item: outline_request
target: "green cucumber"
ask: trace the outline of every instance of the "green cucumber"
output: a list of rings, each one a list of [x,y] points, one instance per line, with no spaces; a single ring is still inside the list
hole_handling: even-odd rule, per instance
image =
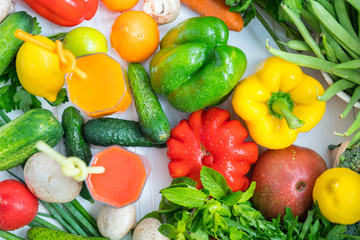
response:
[[[156,144],[151,141],[142,133],[139,122],[128,120],[119,119],[113,118],[102,118],[98,119],[93,119],[89,121],[85,125],[84,130],[85,136],[89,143],[100,146],[121,145],[119,146],[132,147],[138,146],[145,147],[166,147],[166,144]]]
[[[62,118],[62,125],[64,129],[65,147],[66,156],[70,157],[71,156],[75,156],[83,160],[89,165],[92,156],[89,144],[86,142],[83,131],[84,124],[84,120],[79,110],[72,106],[70,106],[63,111]]]
[[[91,152],[90,147],[86,140],[85,141],[83,126],[84,128],[84,120],[79,110],[72,106],[65,109],[62,115],[62,125],[64,129],[65,147],[65,152],[67,157],[74,156],[79,158],[83,160],[88,164],[89,164],[92,157],[92,153]],[[92,198],[85,184],[84,184],[80,193],[81,197],[82,197],[92,203],[96,202]]]
[[[1,76],[15,57],[17,52],[21,45],[22,45],[23,41],[15,37],[14,33],[16,29],[20,29],[26,32],[30,33],[33,31],[34,23],[33,17],[29,15],[24,11],[19,11],[21,12],[16,12],[9,15],[0,23],[0,65],[0,74]]]
[[[42,141],[53,147],[55,147],[59,142],[63,135],[63,129],[59,121],[58,121],[50,110],[37,108],[28,111],[22,115],[1,127],[0,128],[0,171],[10,169],[23,163],[32,155],[37,152],[35,145],[38,141]]]
[[[72,234],[61,231],[51,229],[42,227],[33,227],[27,231],[27,236],[28,240],[106,240],[106,238],[98,237],[85,237]]]
[[[151,86],[149,77],[146,71],[142,65],[138,63],[130,63],[128,67],[128,77],[131,91],[132,91],[136,109],[138,114],[139,123],[142,131],[149,139],[155,143],[165,143],[170,136],[171,129],[169,121],[164,112],[158,99]]]

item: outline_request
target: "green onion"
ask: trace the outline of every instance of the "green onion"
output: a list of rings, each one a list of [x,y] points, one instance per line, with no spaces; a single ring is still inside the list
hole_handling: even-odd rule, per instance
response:
[[[62,229],[48,222],[37,216],[36,216],[33,221],[33,222],[42,226],[43,227],[44,227],[55,230],[63,231]]]
[[[80,213],[77,210],[71,203],[64,203],[65,208],[79,221],[83,228],[89,231],[92,235],[93,236],[97,237],[101,237],[101,235],[99,231]]]
[[[96,221],[84,208],[75,198],[71,203],[77,211],[83,215],[92,226],[96,229],[97,229],[97,223]]]
[[[4,113],[4,111],[0,109],[0,117],[7,123],[8,123],[12,120]]]
[[[6,240],[26,240],[22,238],[17,236],[16,235],[9,232],[4,231],[0,230],[0,237],[4,238]]]
[[[79,235],[87,237],[88,236],[85,232],[79,225],[73,217],[73,216],[69,214],[64,210],[60,204],[52,204],[52,206],[60,215],[76,232]]]
[[[45,202],[41,200],[40,201],[45,207],[56,219],[69,233],[76,234],[77,236],[77,232],[73,229],[73,227],[68,224],[56,210],[52,207],[54,205]]]

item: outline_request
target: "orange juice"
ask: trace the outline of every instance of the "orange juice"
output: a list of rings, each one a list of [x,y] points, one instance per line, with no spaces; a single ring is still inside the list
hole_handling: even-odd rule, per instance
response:
[[[93,198],[100,201],[115,207],[121,207],[137,200],[140,195],[150,170],[150,167],[147,159],[143,158],[136,154],[116,146],[112,146],[96,154],[93,159],[91,165],[92,167],[101,166],[105,168],[105,172],[100,174],[90,174],[87,179],[86,183]]]
[[[131,102],[131,94],[127,83],[126,74],[119,63],[106,54],[100,53],[78,57],[76,61],[76,66],[86,74],[86,78],[80,78],[77,74],[71,73],[66,76],[67,86],[69,97],[72,102],[84,112],[91,117],[96,118],[112,114],[116,112],[124,112],[129,106]]]

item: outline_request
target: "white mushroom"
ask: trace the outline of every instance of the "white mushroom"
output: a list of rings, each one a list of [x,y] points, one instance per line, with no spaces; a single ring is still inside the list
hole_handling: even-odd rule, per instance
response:
[[[10,12],[11,14],[14,10],[14,7],[15,3],[10,0],[0,0],[0,23]]]
[[[158,229],[161,224],[162,223],[158,220],[154,218],[147,218],[143,220],[136,226],[136,227],[133,233],[133,240],[168,240],[170,239],[166,237],[159,232]]]
[[[174,21],[177,17],[179,13],[180,9],[180,0],[145,0],[144,3],[143,7],[143,11],[149,15],[154,19],[156,23],[161,24],[165,24]]]
[[[99,213],[97,220],[98,227],[100,232],[103,236],[112,240],[119,240],[125,236],[136,224],[136,210],[134,204],[130,204],[126,206],[121,208],[116,208],[108,206],[107,205],[103,206]]]
[[[339,162],[339,158],[341,154],[345,151],[350,142],[350,140],[346,140],[348,141],[345,141],[338,147],[333,150],[332,149],[331,158],[331,167],[335,167],[337,166]]]
[[[82,188],[83,182],[79,182],[70,177],[64,176],[61,170],[60,164],[52,158],[44,153],[36,153],[28,159],[25,165],[24,170],[24,177],[26,184],[32,193],[38,198],[46,202],[58,203],[62,203],[69,202],[76,198],[79,194]]]

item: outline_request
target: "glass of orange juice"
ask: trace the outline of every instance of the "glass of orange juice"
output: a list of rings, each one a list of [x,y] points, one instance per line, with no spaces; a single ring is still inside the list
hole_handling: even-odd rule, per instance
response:
[[[92,167],[104,167],[105,171],[100,174],[90,174],[86,181],[87,186],[92,197],[97,200],[114,207],[122,207],[138,200],[141,194],[143,188],[151,170],[150,164],[147,157],[136,154],[118,146],[112,146],[94,155],[90,165]]]
[[[116,112],[125,112],[131,103],[131,95],[127,80],[126,73],[118,62],[108,55],[104,53],[96,53],[89,55],[81,56],[76,59],[76,66],[86,74],[86,78],[82,78],[78,75],[72,72],[66,75],[67,88],[70,100],[87,115],[94,118],[98,118],[112,114]]]

